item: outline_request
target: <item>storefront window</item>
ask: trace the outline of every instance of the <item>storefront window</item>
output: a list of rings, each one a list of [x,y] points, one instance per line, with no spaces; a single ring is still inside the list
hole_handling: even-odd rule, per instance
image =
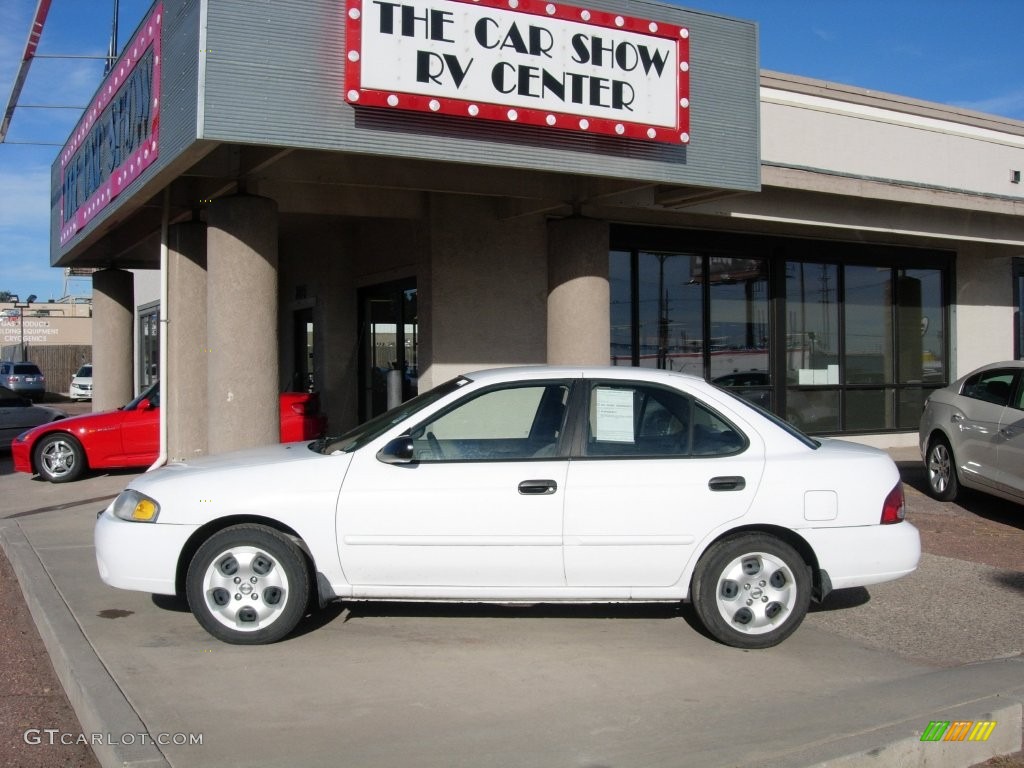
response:
[[[769,383],[768,347],[769,337],[769,321],[767,262],[762,260],[721,257],[710,257],[709,271],[711,322],[710,334],[711,352],[711,378],[739,372],[756,372],[762,375],[764,385]]]
[[[638,275],[637,320],[639,365],[688,373],[699,376],[704,376],[703,341],[703,300],[701,280],[703,260],[700,256],[672,253],[639,252],[638,257]]]
[[[1024,359],[1024,313],[1022,309],[1024,305],[1024,259],[1016,258],[1013,261],[1014,301],[1014,359]]]
[[[893,370],[893,343],[891,269],[883,267],[846,266],[844,270],[845,284],[845,353],[844,382],[848,384],[883,384],[892,382]]]
[[[632,230],[610,257],[611,309],[611,359],[614,364],[666,368],[703,377],[779,414],[807,432],[818,433],[850,433],[916,429],[924,398],[948,381],[946,268],[950,255],[902,249],[705,233]],[[675,237],[686,243],[686,251],[623,248],[629,239],[667,244]]]
[[[139,359],[138,382],[140,389],[147,387],[159,378],[159,304],[139,308],[138,320],[139,324]]]
[[[610,337],[611,341],[610,364],[630,366],[634,365],[632,278],[633,273],[631,252],[623,251],[614,251],[610,254],[609,271],[610,305]]]
[[[840,425],[839,391],[820,391],[828,387],[836,388],[840,384],[839,315],[840,304],[838,300],[839,268],[836,264],[792,262],[786,264],[786,300],[785,363],[787,394],[786,418],[806,431],[837,431]]]

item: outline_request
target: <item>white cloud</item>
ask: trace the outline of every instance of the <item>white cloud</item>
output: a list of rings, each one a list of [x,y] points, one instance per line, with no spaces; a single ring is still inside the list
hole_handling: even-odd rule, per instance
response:
[[[954,102],[956,106],[977,111],[1000,115],[1020,120],[1024,119],[1024,87],[999,95],[977,100]]]

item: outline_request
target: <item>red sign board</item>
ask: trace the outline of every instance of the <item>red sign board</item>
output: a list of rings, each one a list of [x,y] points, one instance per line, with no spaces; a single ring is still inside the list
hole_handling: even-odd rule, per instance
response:
[[[158,3],[124,51],[85,112],[61,153],[62,179],[59,240],[62,246],[70,240],[152,164],[158,156],[161,55],[162,3]]]
[[[689,30],[683,26],[538,0],[348,0],[346,24],[346,101],[352,105],[416,111],[678,144],[689,143]]]

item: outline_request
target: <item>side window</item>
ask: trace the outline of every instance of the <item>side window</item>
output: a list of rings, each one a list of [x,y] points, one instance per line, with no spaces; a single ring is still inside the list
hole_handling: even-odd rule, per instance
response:
[[[616,457],[686,456],[690,454],[690,428],[693,406],[692,399],[681,393],[645,385],[609,383],[593,386],[590,395],[586,455],[591,456]]]
[[[727,455],[739,452],[746,446],[745,438],[716,413],[684,393],[651,385],[609,383],[592,386],[590,394],[586,455],[594,457],[678,457]]]
[[[697,402],[694,413],[693,436],[693,455],[703,457],[735,454],[745,448],[745,437],[721,417],[700,403]]]
[[[975,374],[965,381],[961,391],[964,396],[1002,406],[1008,405],[1013,388],[1014,372],[1005,370],[991,370]]]
[[[459,402],[454,407],[413,430],[414,460],[427,462],[448,461],[486,461],[519,460],[554,456],[563,427],[570,385],[564,381],[540,384],[530,384],[487,391]]]

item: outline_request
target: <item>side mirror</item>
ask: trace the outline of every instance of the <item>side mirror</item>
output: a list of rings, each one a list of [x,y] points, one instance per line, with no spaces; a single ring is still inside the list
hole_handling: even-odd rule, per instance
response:
[[[138,403],[137,410],[141,411],[145,411],[150,410],[153,406],[148,398],[144,398]]]
[[[411,436],[402,436],[392,440],[387,444],[376,454],[376,458],[380,461],[386,464],[409,464],[413,462],[414,454],[414,445]]]

